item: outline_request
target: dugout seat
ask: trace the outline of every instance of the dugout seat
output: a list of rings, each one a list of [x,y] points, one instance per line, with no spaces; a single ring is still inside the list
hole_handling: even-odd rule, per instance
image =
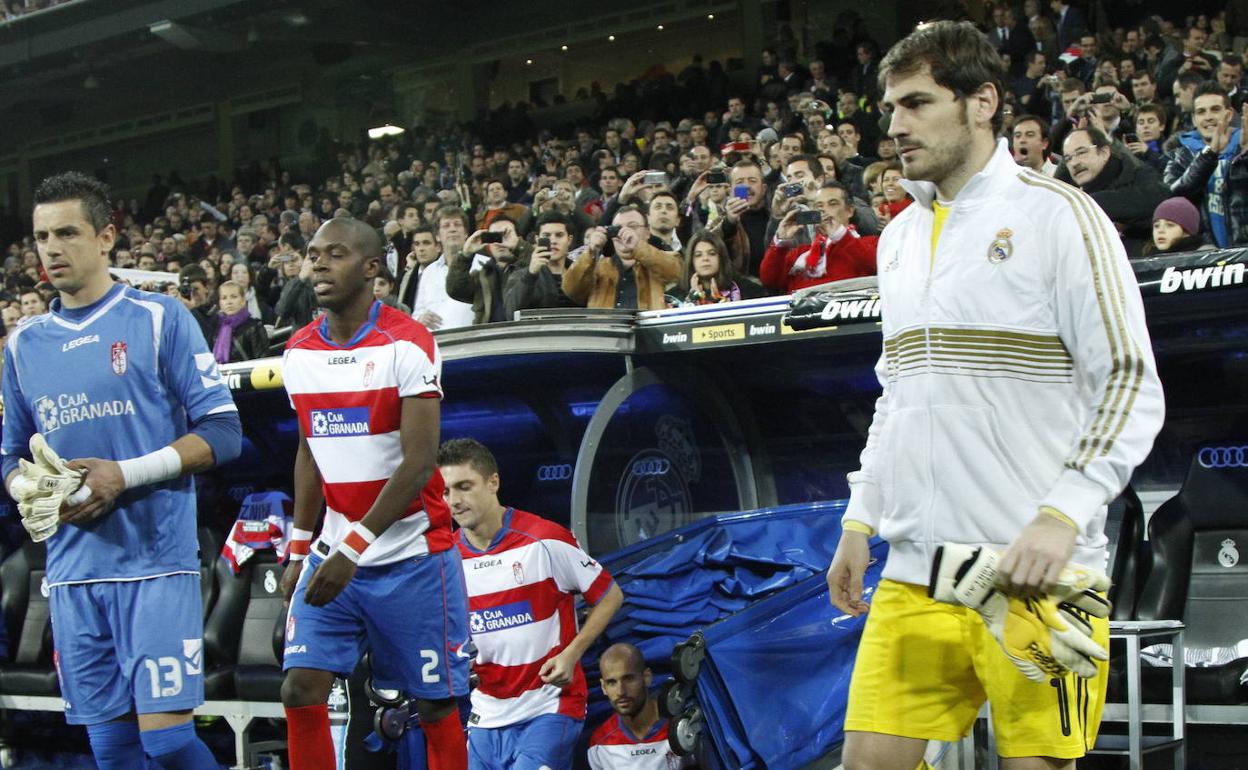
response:
[[[213,568],[217,589],[217,598],[205,624],[204,639],[207,662],[205,677],[205,697],[210,700],[236,698],[235,675],[239,662],[257,660],[257,640],[262,632],[271,647],[276,624],[281,624],[282,602],[280,579],[283,567],[277,563],[275,553],[261,551],[243,564],[239,575],[234,575],[225,559],[217,559]],[[246,657],[242,657],[246,642]]]
[[[7,694],[34,695],[56,695],[60,693],[59,683],[52,662],[53,648],[46,576],[46,549],[44,545],[26,541],[0,564],[0,606],[10,642],[11,660],[0,664],[0,692]]]
[[[222,540],[212,528],[200,525],[197,531],[199,546],[199,553],[203,617],[206,622],[211,612],[216,599],[218,588],[216,578],[215,564],[220,560]]]
[[[283,675],[281,664],[285,640],[286,608],[279,584],[284,568],[271,553],[266,553],[263,561],[256,564],[253,570],[248,604],[244,615],[238,652],[238,664],[235,670],[235,689],[240,699],[252,701],[279,701]]]
[[[1248,542],[1248,465],[1242,458],[1247,449],[1229,450],[1239,460],[1225,461],[1209,450],[1225,451],[1226,447],[1201,449],[1194,455],[1186,478],[1178,494],[1158,507],[1147,525],[1151,547],[1150,568],[1135,606],[1134,620],[1181,620],[1186,624],[1185,645],[1189,651],[1233,647],[1248,636]],[[1186,667],[1186,700],[1188,704],[1233,705],[1248,704],[1248,656],[1217,665]],[[1143,702],[1169,702],[1172,677],[1169,668],[1143,667]],[[1109,701],[1125,701],[1125,673],[1119,669],[1111,676]]]
[[[1111,620],[1128,620],[1134,617],[1135,606],[1145,573],[1140,564],[1147,558],[1147,546],[1143,538],[1144,528],[1143,508],[1139,497],[1129,484],[1108,507],[1105,531],[1108,543],[1108,574],[1112,582],[1108,597],[1112,604]]]

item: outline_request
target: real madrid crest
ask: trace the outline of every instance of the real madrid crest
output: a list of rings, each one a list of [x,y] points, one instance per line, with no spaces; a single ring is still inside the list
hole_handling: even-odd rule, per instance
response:
[[[995,238],[991,243],[988,250],[988,260],[994,264],[1002,262],[1012,256],[1013,246],[1011,239],[1013,234],[1012,230],[1006,228],[998,231]]]

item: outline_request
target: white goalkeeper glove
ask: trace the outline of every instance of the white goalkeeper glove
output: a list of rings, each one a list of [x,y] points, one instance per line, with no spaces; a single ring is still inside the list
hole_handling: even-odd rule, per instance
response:
[[[1109,590],[1112,582],[1104,573],[1086,566],[1070,562],[1062,568],[1056,584],[1047,596],[1057,604],[1066,603],[1095,617],[1108,618],[1113,605],[1101,594]],[[953,558],[960,563],[975,557],[977,569],[991,571],[995,582],[1000,554],[990,549],[951,543],[945,543],[945,559]],[[945,593],[951,591],[952,585],[946,582],[938,589]],[[941,578],[937,569],[933,569],[933,580]],[[932,591],[938,590],[933,582]],[[947,582],[950,576],[943,576]]]
[[[1042,683],[1071,671],[1084,678],[1093,678],[1097,671],[1095,661],[1108,659],[1107,650],[1091,639],[1092,627],[1075,612],[1085,603],[1101,618],[1108,614],[1108,603],[1098,596],[1096,602],[1088,601],[1085,592],[1095,596],[1090,589],[1075,586],[1101,584],[1093,579],[1083,580],[1077,571],[1072,571],[1067,582],[1056,595],[1068,596],[1072,601],[1059,601],[1054,598],[1022,599],[1006,595],[996,588],[996,554],[989,549],[948,543],[938,549],[928,593],[935,600],[967,606],[980,614],[991,633],[1017,668],[1031,680]]]
[[[10,493],[17,502],[23,523],[36,543],[55,534],[61,503],[76,505],[90,498],[91,490],[82,480],[84,472],[70,468],[48,444],[42,434],[36,433],[31,436],[29,445],[34,461],[19,460],[19,471],[10,483]]]

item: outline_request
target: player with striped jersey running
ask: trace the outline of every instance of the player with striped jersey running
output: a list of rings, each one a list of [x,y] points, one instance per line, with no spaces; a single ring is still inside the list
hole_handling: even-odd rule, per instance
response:
[[[489,449],[472,439],[457,439],[442,445],[437,461],[445,482],[451,513],[461,528],[455,533],[469,592],[470,626],[478,653],[475,668],[481,683],[472,694],[472,712],[469,718],[469,766],[475,770],[565,770],[571,767],[573,752],[586,716],[587,684],[579,659],[605,628],[623,601],[623,593],[607,571],[581,549],[570,531],[533,514],[500,505],[498,464]],[[580,593],[592,607],[583,626],[578,632],[573,594]]]
[[[463,576],[450,534],[451,521],[435,461],[440,429],[440,355],[430,332],[407,315],[375,300],[370,289],[382,263],[383,244],[376,231],[358,219],[334,218],[321,227],[308,245],[313,288],[326,315],[292,335],[284,356],[283,377],[298,419],[300,437],[295,464],[294,531],[282,586],[291,603],[287,620],[282,697],[287,717],[292,770],[330,770],[336,766],[326,703],[335,676],[350,676],[366,646],[372,653],[374,683],[380,688],[400,690],[414,699],[426,740],[429,770],[459,770],[466,765],[465,743],[455,698],[467,693],[467,613]],[[311,539],[323,503],[327,511],[319,539]]]

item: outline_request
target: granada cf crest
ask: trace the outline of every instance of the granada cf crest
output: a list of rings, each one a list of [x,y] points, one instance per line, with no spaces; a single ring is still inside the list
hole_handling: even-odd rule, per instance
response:
[[[111,345],[111,365],[115,374],[123,376],[127,369],[127,343],[118,340]]]
[[[516,583],[520,585],[524,585],[524,571],[521,562],[517,561],[512,564],[513,573],[513,577]]]
[[[366,365],[363,378],[363,387],[368,388],[372,382],[375,369],[375,364],[373,361],[369,361]]]

